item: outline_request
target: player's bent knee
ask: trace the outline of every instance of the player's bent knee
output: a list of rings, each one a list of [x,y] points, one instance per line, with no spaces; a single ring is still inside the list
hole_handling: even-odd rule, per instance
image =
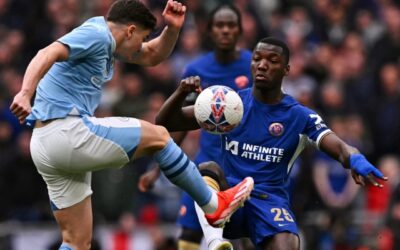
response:
[[[146,153],[151,153],[155,151],[157,151],[164,148],[170,139],[171,138],[166,128],[162,126],[156,125],[144,121],[140,121],[142,122],[142,131],[140,144],[139,147],[143,150],[148,152]]]
[[[224,177],[224,175],[223,171],[217,163],[213,161],[207,161],[209,162],[204,162],[198,165],[200,173],[204,176],[208,176],[213,178],[217,180],[219,180]]]
[[[165,127],[157,125],[153,125],[154,127],[153,134],[151,135],[155,144],[157,145],[158,149],[163,149],[170,139],[171,138],[169,133]]]
[[[200,163],[199,166],[198,165],[200,171],[209,171],[213,172],[219,176],[221,176],[223,172],[219,165],[216,162],[212,161],[208,161],[206,162]]]

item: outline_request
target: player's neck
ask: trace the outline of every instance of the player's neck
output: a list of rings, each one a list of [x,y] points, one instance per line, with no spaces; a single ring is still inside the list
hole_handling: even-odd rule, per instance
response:
[[[108,21],[107,20],[107,24],[116,43],[117,48],[123,40],[124,33],[124,29],[123,31],[124,26],[123,25]]]
[[[274,105],[280,103],[283,98],[284,94],[283,93],[280,89],[260,89],[253,87],[253,95],[255,99],[262,103]]]
[[[237,60],[240,56],[240,50],[236,49],[232,49],[234,50],[215,50],[214,52],[216,60],[220,63],[223,64],[231,63]]]

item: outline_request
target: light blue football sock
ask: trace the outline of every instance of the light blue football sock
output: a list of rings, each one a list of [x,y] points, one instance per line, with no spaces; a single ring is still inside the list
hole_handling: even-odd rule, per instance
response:
[[[71,246],[66,243],[62,243],[62,244],[59,249],[60,250],[74,250]]]
[[[196,166],[176,144],[171,138],[170,140],[164,148],[155,154],[155,160],[159,163],[160,167],[164,174],[171,182],[179,187],[185,191],[201,206],[208,204],[210,202],[212,195],[211,191],[206,184],[203,179]]]

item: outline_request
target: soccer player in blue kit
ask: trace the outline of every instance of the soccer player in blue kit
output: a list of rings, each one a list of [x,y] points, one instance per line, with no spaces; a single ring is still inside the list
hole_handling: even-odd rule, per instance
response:
[[[285,43],[277,39],[269,37],[261,40],[256,45],[252,55],[251,68],[253,79],[253,87],[238,92],[244,103],[244,116],[240,125],[228,133],[221,135],[222,146],[220,151],[222,160],[220,167],[216,162],[209,162],[202,164],[200,170],[215,181],[214,185],[223,189],[236,184],[245,176],[253,176],[255,184],[250,200],[231,217],[224,229],[224,237],[231,239],[249,237],[257,249],[272,250],[297,250],[300,246],[297,227],[294,216],[290,208],[288,191],[289,183],[289,175],[294,162],[307,144],[311,144],[340,162],[345,168],[350,169],[353,178],[357,184],[364,185],[366,180],[378,187],[382,187],[375,178],[388,179],[370,163],[366,159],[357,149],[345,143],[325,125],[322,118],[312,110],[299,104],[294,98],[282,92],[281,87],[283,77],[290,71],[289,58],[289,50]],[[180,85],[162,107],[157,118],[157,124],[162,124],[170,131],[192,130],[200,128],[194,116],[193,106],[182,107],[182,102],[189,93],[195,91],[200,92],[200,77],[192,76],[181,81]]]
[[[250,66],[251,58],[251,50],[237,48],[237,44],[242,31],[241,13],[236,6],[229,4],[222,4],[213,9],[209,15],[207,26],[208,33],[213,43],[213,51],[205,53],[188,64],[185,70],[182,78],[195,75],[200,76],[202,80],[201,85],[202,89],[214,85],[224,85],[229,87],[236,91],[252,86]],[[178,243],[178,250],[189,250],[199,249],[203,233],[196,216],[192,216],[196,213],[193,204],[193,200],[187,193],[183,193],[181,201],[181,208],[178,218],[178,223],[182,228]],[[199,150],[194,160],[196,164],[208,161],[214,161],[220,163],[220,154],[219,150],[221,146],[220,137],[203,131],[200,131]],[[139,188],[144,191],[148,190],[150,185],[154,183],[159,174],[159,168],[155,168],[144,175],[139,182]],[[225,246],[227,248],[230,242],[218,241],[206,242],[210,249],[220,249]],[[215,228],[210,228],[209,231],[214,230],[222,230]],[[186,101],[193,98],[193,96],[189,96]]]
[[[253,187],[253,181],[251,176],[233,188],[223,192],[215,192],[209,189],[196,167],[173,141],[165,128],[135,118],[119,117],[95,118],[93,113],[99,104],[103,85],[113,77],[114,59],[146,66],[158,64],[170,54],[175,44],[184,20],[186,7],[180,3],[172,0],[168,1],[163,13],[164,19],[167,25],[159,36],[145,43],[156,24],[156,19],[142,2],[135,0],[118,0],[111,5],[106,18],[101,16],[92,18],[37,53],[26,70],[20,92],[16,94],[10,108],[19,121],[34,127],[31,142],[31,155],[37,169],[46,183],[54,216],[60,228],[63,241],[60,250],[89,250],[92,236],[91,172],[105,168],[120,168],[132,159],[148,155],[153,156],[168,179],[191,195],[201,206],[211,224],[217,226],[224,223],[231,215],[248,197]],[[30,102],[36,90],[33,108]]]

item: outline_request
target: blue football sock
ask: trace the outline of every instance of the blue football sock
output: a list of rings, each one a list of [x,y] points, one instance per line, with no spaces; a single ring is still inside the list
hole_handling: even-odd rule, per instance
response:
[[[179,187],[185,191],[196,201],[199,206],[202,206],[208,203],[211,199],[212,194],[210,190],[204,181],[196,166],[186,155],[175,143],[171,138],[170,140],[164,148],[155,154],[155,160],[159,163],[160,167],[164,174],[171,182]]]
[[[66,243],[62,243],[62,244],[59,249],[60,250],[75,250],[73,248]]]

